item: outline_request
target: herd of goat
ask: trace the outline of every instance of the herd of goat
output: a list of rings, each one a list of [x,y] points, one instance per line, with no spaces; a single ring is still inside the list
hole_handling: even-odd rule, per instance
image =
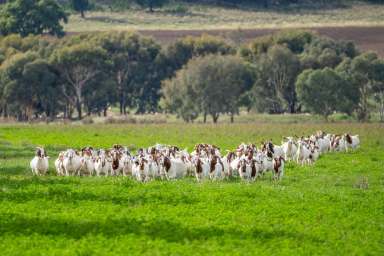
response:
[[[222,179],[226,177],[237,176],[244,180],[254,180],[269,171],[273,173],[273,179],[281,179],[284,174],[284,166],[286,161],[295,161],[300,165],[312,164],[318,159],[320,155],[332,151],[346,151],[359,147],[360,141],[359,136],[346,134],[342,135],[329,134],[319,131],[313,135],[296,139],[292,137],[284,137],[281,145],[275,145],[270,141],[261,143],[261,147],[257,148],[255,144],[240,144],[235,151],[228,151],[225,157],[221,155],[219,147],[207,144],[197,144],[191,154],[174,146],[156,145],[145,149],[141,147],[134,156],[126,147],[115,145],[110,149],[100,149],[96,150],[91,147],[86,147],[79,151],[72,149],[60,152],[55,164],[57,175],[64,176],[78,175],[83,176],[90,176],[94,175],[101,176],[117,175],[130,176],[139,181],[146,182],[157,178],[168,179],[178,179],[188,175],[195,176],[198,181],[205,179]],[[29,162],[34,175],[45,175],[49,167],[48,157],[44,148],[38,146],[35,157]]]

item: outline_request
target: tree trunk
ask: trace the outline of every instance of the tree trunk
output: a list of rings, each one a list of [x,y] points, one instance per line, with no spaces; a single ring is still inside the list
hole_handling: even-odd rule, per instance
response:
[[[234,113],[231,113],[230,118],[230,122],[233,123],[234,123]]]
[[[296,112],[296,108],[295,103],[293,100],[291,103],[290,101],[290,113],[293,114]]]
[[[76,109],[78,113],[78,119],[81,120],[82,118],[82,85],[78,84],[77,85],[75,88],[76,92]]]
[[[78,119],[81,120],[82,118],[82,112],[81,103],[77,98],[76,103],[76,107],[78,114]]]
[[[82,17],[84,20],[85,17],[84,10],[82,10],[80,11],[81,15],[81,19]]]
[[[204,112],[203,122],[206,123],[207,119],[207,114],[208,113]]]
[[[107,107],[105,107],[103,113],[104,117],[108,116],[107,115]]]
[[[7,109],[7,105],[5,104],[3,108],[3,114],[4,118],[7,118],[8,116]]]
[[[152,14],[153,12],[153,4],[151,0],[149,3],[149,10]]]
[[[219,114],[217,113],[213,113],[215,114],[210,114],[212,115],[213,123],[215,123],[216,124],[218,120],[219,116]]]
[[[123,115],[124,111],[124,96],[122,92],[120,94],[119,107],[120,111],[120,115]]]

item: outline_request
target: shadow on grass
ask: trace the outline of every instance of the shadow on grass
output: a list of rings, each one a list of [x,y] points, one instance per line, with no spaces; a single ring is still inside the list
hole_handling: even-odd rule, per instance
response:
[[[248,231],[244,231],[232,228],[225,229],[211,226],[207,227],[185,227],[181,223],[171,222],[167,220],[157,219],[147,221],[130,218],[124,218],[100,220],[95,221],[91,220],[57,219],[52,217],[46,218],[27,217],[19,214],[3,215],[0,221],[0,234],[15,235],[27,235],[37,234],[45,236],[62,236],[73,239],[78,239],[84,236],[93,235],[102,235],[109,238],[123,235],[132,234],[139,236],[145,236],[152,239],[161,239],[169,242],[180,243],[182,244],[188,241],[203,241],[215,238],[226,238],[238,240],[249,239],[255,239],[263,241],[281,239],[290,239],[295,240],[300,243],[310,242],[315,243],[320,243],[324,242],[315,237],[300,233],[281,230],[275,230],[269,231],[256,228],[252,228]]]
[[[12,178],[9,176],[0,176],[0,185],[4,186],[8,186],[14,188],[24,187],[30,185],[46,185],[67,184],[79,184],[80,182],[79,180],[73,179],[61,179],[54,177],[44,177],[44,179],[32,175],[29,177],[24,176],[20,179]]]
[[[10,201],[18,203],[24,203],[29,201],[42,200],[48,200],[56,202],[65,202],[69,203],[85,201],[94,201],[119,205],[126,206],[149,204],[163,204],[167,205],[194,204],[200,201],[192,194],[168,193],[141,193],[113,194],[110,189],[105,193],[98,191],[100,193],[95,193],[84,190],[78,191],[72,186],[79,184],[81,181],[74,179],[40,179],[36,177],[32,177],[28,179],[24,179],[18,180],[7,177],[0,177],[0,188],[4,189],[0,193],[0,201]],[[48,188],[43,190],[38,190],[38,188],[28,189],[24,189],[30,185],[39,185],[48,186]],[[134,181],[127,181],[128,184],[123,184],[124,190],[129,188],[129,182],[132,186]]]

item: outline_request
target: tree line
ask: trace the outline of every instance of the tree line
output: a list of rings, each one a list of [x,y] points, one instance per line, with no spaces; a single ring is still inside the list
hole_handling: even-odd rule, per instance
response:
[[[216,123],[220,115],[229,114],[233,120],[240,108],[268,113],[294,113],[307,112],[321,115],[325,118],[336,112],[345,113],[363,121],[368,120],[372,112],[379,112],[384,121],[384,61],[373,52],[360,53],[353,43],[335,40],[302,30],[288,30],[272,35],[254,39],[251,43],[237,47],[221,38],[205,35],[198,37],[186,37],[166,46],[162,46],[154,40],[134,32],[118,32],[88,33],[70,36],[59,39],[36,36],[11,35],[0,38],[0,114],[4,117],[13,117],[21,121],[42,118],[50,120],[57,118],[81,119],[86,115],[106,115],[108,109],[113,106],[119,107],[120,114],[164,112],[173,113],[187,122],[193,122],[200,114],[206,122],[208,115]]]

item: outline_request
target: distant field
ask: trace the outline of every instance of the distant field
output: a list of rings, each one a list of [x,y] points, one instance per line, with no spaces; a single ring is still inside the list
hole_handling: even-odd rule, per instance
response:
[[[175,124],[112,125],[0,125],[0,255],[143,255],[194,255],[199,254],[278,255],[384,255],[384,126],[379,124],[339,123],[262,123],[201,125]],[[270,138],[277,142],[285,135],[299,135],[312,133],[319,129],[339,133],[347,131],[360,134],[362,142],[362,148],[353,153],[334,153],[325,155],[312,167],[299,167],[293,164],[288,164],[285,177],[281,182],[272,182],[269,175],[256,182],[248,184],[235,179],[229,181],[197,183],[191,178],[170,182],[155,181],[147,184],[140,184],[128,178],[118,177],[57,177],[52,173],[46,177],[32,177],[28,167],[35,145],[45,145],[51,158],[51,166],[60,148],[89,146],[108,147],[115,143],[127,145],[133,149],[158,143],[174,144],[191,149],[195,143],[204,142],[218,144],[224,150],[233,148],[241,142],[256,142]]]
[[[304,8],[298,9],[274,9],[270,10],[254,8],[228,8],[215,6],[199,5],[191,5],[182,13],[175,13],[166,8],[158,10],[154,13],[150,13],[144,10],[127,10],[119,12],[112,12],[107,9],[103,11],[93,11],[86,14],[87,18],[83,19],[78,15],[71,15],[68,23],[65,27],[66,31],[73,32],[117,30],[126,30],[130,29],[141,30],[159,30],[220,29],[234,29],[241,28],[245,29],[268,28],[316,27],[331,26],[377,26],[384,25],[384,5],[362,4],[357,3],[348,7],[316,8],[308,9]]]
[[[322,34],[333,38],[353,41],[363,50],[374,50],[384,57],[384,5],[362,4],[354,4],[349,7],[328,9],[281,9],[269,10],[253,8],[237,9],[213,6],[193,5],[188,8],[186,13],[180,14],[174,13],[165,8],[152,13],[135,9],[118,12],[112,12],[108,10],[87,12],[87,19],[81,19],[79,15],[71,15],[68,23],[64,28],[70,33],[118,30],[137,30],[146,35],[152,36],[162,43],[169,43],[181,37],[189,35],[197,36],[203,33],[222,36],[230,40],[234,39],[238,42],[246,42],[260,36],[272,33],[285,28],[309,28]]]

